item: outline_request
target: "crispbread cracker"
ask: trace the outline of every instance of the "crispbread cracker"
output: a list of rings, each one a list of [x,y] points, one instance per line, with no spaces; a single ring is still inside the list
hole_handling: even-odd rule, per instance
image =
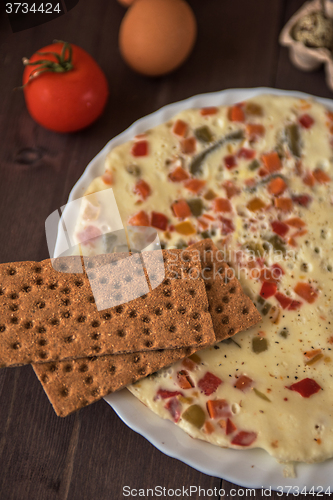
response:
[[[39,363],[32,366],[58,416],[65,416],[80,408],[100,399],[107,394],[113,392],[179,360],[195,352],[194,346],[189,348],[103,356],[50,363]],[[189,256],[197,261],[200,257],[202,266],[201,275],[205,280],[209,305],[217,340],[222,340],[234,334],[251,326],[260,320],[260,316],[252,302],[243,292],[236,278],[228,279],[232,271],[227,264],[221,261],[221,255],[211,240],[205,240],[189,247],[190,253],[184,249],[178,256],[186,263]],[[182,270],[172,262],[169,265],[169,272]],[[227,284],[221,278],[227,276]],[[220,312],[221,304],[225,308]]]
[[[91,358],[76,359],[52,363],[41,363],[33,364],[33,368],[58,416],[64,417],[77,410],[100,399],[104,396],[157,371],[195,352],[195,347],[165,350],[100,356]]]
[[[261,320],[261,316],[251,300],[244,292],[232,269],[223,260],[224,255],[209,238],[188,247],[193,251],[197,250],[199,252],[202,268],[202,273],[205,283],[210,312],[217,341],[221,341],[239,332],[247,329],[256,324]]]
[[[77,262],[78,257],[63,257],[63,272],[56,272],[48,259],[40,263],[32,262],[23,262],[0,265],[0,366],[8,366],[36,362],[44,362],[72,358],[129,352],[186,347],[193,345],[199,348],[209,342],[213,343],[215,339],[203,279],[194,279],[201,270],[200,261],[188,257],[186,261],[182,259],[180,250],[164,250],[165,280],[149,293],[121,305],[105,310],[97,311],[87,274],[73,274],[68,272]],[[96,269],[107,261],[110,265],[111,256],[97,256],[89,258]],[[141,286],[133,275],[132,287]]]

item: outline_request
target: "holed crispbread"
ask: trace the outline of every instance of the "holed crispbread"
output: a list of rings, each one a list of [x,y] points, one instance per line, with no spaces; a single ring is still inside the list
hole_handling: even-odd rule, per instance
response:
[[[64,272],[58,272],[53,269],[49,259],[40,263],[32,262],[23,262],[0,265],[0,366],[6,366],[117,353],[186,347],[191,345],[199,347],[215,340],[203,279],[194,279],[201,271],[200,261],[188,257],[184,262],[180,250],[164,250],[163,254],[165,269],[165,278],[162,283],[149,293],[121,305],[98,312],[87,275],[69,273],[72,264],[77,257],[64,257],[63,265]],[[112,258],[108,256],[98,256],[90,258],[96,268]],[[133,288],[137,285],[137,277],[129,275]],[[141,281],[138,286],[141,291]]]
[[[251,300],[244,292],[232,269],[223,261],[223,254],[210,239],[206,239],[190,246],[189,249],[199,252],[202,268],[202,273],[205,283],[210,312],[217,341],[221,341],[239,332],[247,329],[256,324],[261,320],[261,316]]]
[[[104,396],[136,381],[191,354],[195,351],[194,347],[177,349],[163,350],[100,356],[91,358],[76,359],[52,363],[43,363],[33,364],[34,370],[58,416],[64,417],[77,410],[100,399]]]
[[[121,388],[136,381],[193,353],[196,348],[188,348],[127,354],[100,356],[92,359],[88,358],[52,363],[34,364],[33,367],[46,393],[56,412],[60,416],[64,416]],[[201,258],[202,269],[201,274],[205,281],[209,306],[217,338],[220,341],[240,331],[248,328],[260,320],[260,315],[251,301],[244,293],[228,265],[221,261],[221,254],[211,240],[204,240],[188,248],[191,253],[183,251],[182,256],[185,262],[189,255],[194,259]],[[172,261],[169,267],[170,273],[174,268]]]

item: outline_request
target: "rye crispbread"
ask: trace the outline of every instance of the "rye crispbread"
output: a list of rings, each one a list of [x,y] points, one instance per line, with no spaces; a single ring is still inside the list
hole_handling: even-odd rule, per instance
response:
[[[120,266],[120,274],[130,279],[128,288],[114,289],[114,294],[122,293],[121,300],[125,301],[136,288],[139,298],[98,312],[87,274],[70,273],[78,257],[64,257],[61,266],[63,272],[54,271],[50,261],[13,263],[0,265],[0,367],[100,355],[163,349],[169,349],[193,346],[199,347],[215,341],[204,283],[198,276],[201,271],[200,260],[182,260],[180,250],[164,250],[165,280],[149,293],[142,295],[142,274],[137,274],[135,268],[128,268],[127,259],[119,260],[119,255],[89,257],[85,262],[87,268],[97,272],[90,279],[100,278],[99,269],[109,270]],[[97,285],[106,289],[106,296],[111,292],[107,281]],[[112,268],[112,258],[117,261]]]
[[[257,309],[251,300],[244,292],[234,272],[224,260],[224,253],[208,238],[190,246],[189,249],[199,252],[202,269],[202,273],[205,283],[210,312],[217,341],[221,341],[239,332],[247,329],[256,324],[261,320],[261,316]]]
[[[101,398],[109,393],[113,392],[179,360],[193,353],[197,349],[190,348],[103,356],[98,357],[43,364],[34,364],[33,368],[58,416],[65,416]],[[229,266],[222,261],[222,255],[211,240],[204,240],[183,251],[179,257],[183,262],[187,262],[188,256],[196,260],[201,259],[201,277],[205,280],[209,307],[216,333],[217,340],[222,340],[257,323],[261,318],[252,302],[244,293],[238,281],[234,276]],[[169,265],[169,270],[171,273],[173,265]],[[178,266],[177,271],[184,273]]]
[[[100,399],[110,393],[114,392],[175,362],[190,355],[195,352],[195,348],[189,346],[188,348],[174,349],[101,356],[90,358],[76,359],[52,363],[39,363],[33,364],[33,368],[47,395],[49,400],[58,416],[64,417],[77,410]]]

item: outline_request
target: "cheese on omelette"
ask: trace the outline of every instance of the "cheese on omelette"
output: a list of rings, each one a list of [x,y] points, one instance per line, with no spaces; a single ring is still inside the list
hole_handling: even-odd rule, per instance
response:
[[[245,291],[252,299],[261,313],[262,321],[256,326],[140,381],[128,389],[161,418],[170,419],[192,436],[220,446],[238,449],[261,447],[280,461],[318,462],[333,457],[333,306],[332,302],[333,270],[332,237],[333,225],[333,114],[313,100],[264,95],[231,106],[184,110],[168,122],[158,126],[114,149],[108,155],[103,176],[94,180],[86,193],[93,196],[83,202],[76,230],[77,240],[82,242],[86,233],[106,233],[108,216],[108,203],[100,205],[96,192],[112,187],[124,225],[152,226],[157,229],[163,248],[182,248],[203,238],[211,238],[224,253],[226,261],[233,267]],[[94,253],[98,248],[82,243],[85,253]]]

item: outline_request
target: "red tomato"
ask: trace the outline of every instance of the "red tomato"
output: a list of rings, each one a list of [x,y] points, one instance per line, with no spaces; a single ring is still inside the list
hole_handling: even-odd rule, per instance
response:
[[[27,107],[30,114],[35,121],[46,128],[61,133],[73,132],[85,128],[96,120],[102,113],[108,97],[108,83],[102,70],[90,55],[79,47],[71,44],[72,52],[71,63],[73,68],[59,72],[51,71],[43,72],[29,80],[30,76],[36,74],[40,65],[26,65],[23,75],[24,94]],[[29,62],[46,61],[57,63],[57,59],[52,52],[60,56],[64,46],[64,42],[57,42],[42,48],[31,57]],[[68,47],[65,52],[63,65],[68,67],[70,55]]]

